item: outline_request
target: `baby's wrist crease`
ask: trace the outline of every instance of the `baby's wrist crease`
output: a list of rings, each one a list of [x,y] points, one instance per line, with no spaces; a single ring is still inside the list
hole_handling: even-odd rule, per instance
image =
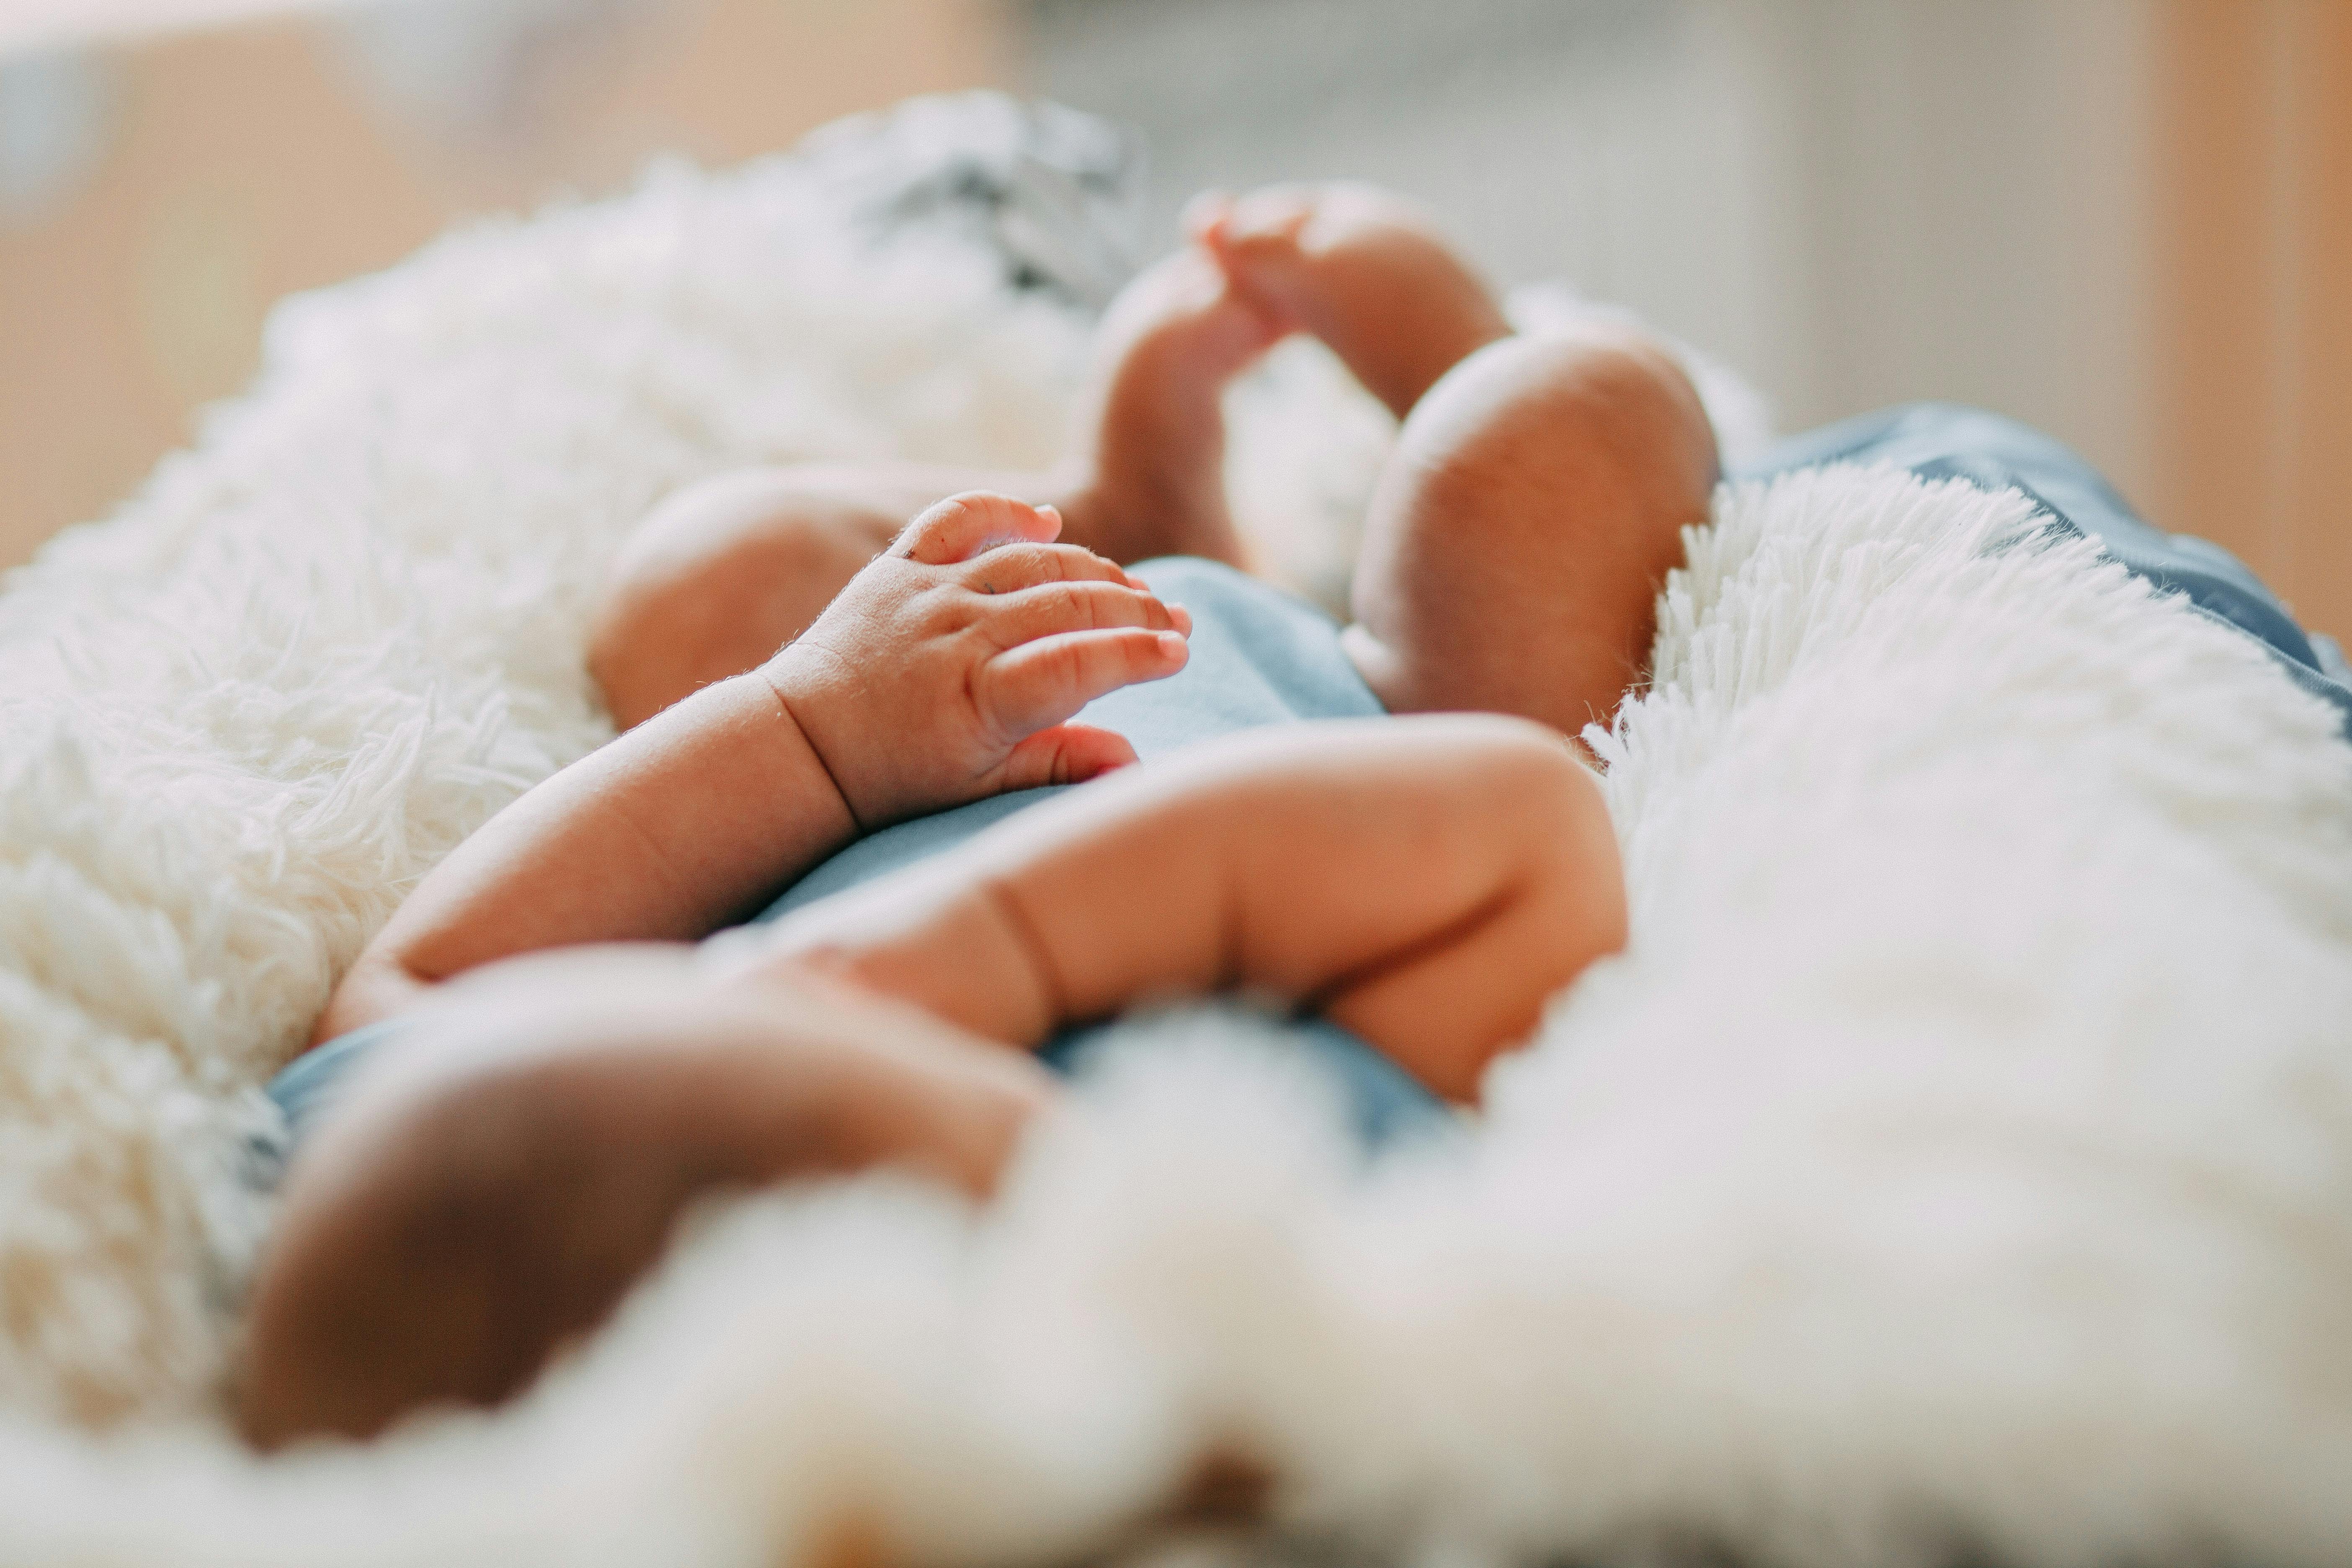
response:
[[[849,824],[853,837],[863,837],[867,830],[830,763],[809,733],[790,700],[776,680],[763,668],[761,672],[762,680],[776,706],[803,749],[814,763],[831,788]]]

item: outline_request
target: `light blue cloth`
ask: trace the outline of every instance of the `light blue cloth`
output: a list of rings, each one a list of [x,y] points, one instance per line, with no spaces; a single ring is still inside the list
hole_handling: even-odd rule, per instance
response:
[[[2145,522],[2090,465],[2054,438],[2011,418],[1957,404],[1918,403],[1864,415],[1787,440],[1732,477],[1753,479],[1836,461],[1888,462],[1931,479],[1959,478],[1988,490],[2019,489],[2040,507],[2053,527],[2095,538],[2110,557],[2164,590],[2179,593],[2200,612],[2252,637],[2268,649],[2289,679],[2336,707],[2352,740],[2352,673],[2335,642],[2300,628],[2284,604],[2242,563],[2221,547],[2194,536],[2167,533]]]

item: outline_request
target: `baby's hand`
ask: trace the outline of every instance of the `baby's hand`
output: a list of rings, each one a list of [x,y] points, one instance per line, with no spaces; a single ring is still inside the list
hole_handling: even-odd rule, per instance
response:
[[[919,515],[845,588],[811,627],[762,667],[764,675],[823,763],[861,831],[1007,790],[1080,781],[1134,761],[1132,746],[1114,732],[1063,722],[1096,697],[1127,685],[1168,677],[1185,665],[1191,620],[1180,605],[1165,605],[1114,563],[1076,546],[1053,544],[1062,524],[1055,511],[976,491],[947,499]]]

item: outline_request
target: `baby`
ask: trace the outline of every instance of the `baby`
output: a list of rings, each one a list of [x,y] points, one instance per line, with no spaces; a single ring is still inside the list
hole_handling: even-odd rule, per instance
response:
[[[1612,711],[1647,655],[1655,591],[1717,479],[1713,434],[1688,381],[1659,346],[1626,330],[1515,338],[1486,288],[1404,204],[1371,189],[1284,188],[1194,205],[1187,247],[1133,283],[1107,316],[1084,458],[1049,475],[866,466],[768,470],[706,484],[655,512],[623,553],[590,657],[623,735],[529,793],[438,866],[352,965],[290,1078],[375,1056],[296,1156],[251,1306],[241,1409],[255,1441],[372,1433],[421,1404],[501,1400],[600,1319],[658,1257],[678,1212],[700,1194],[897,1163],[983,1195],[1056,1083],[1032,1050],[1143,999],[1244,990],[1448,1100],[1471,1101],[1487,1061],[1530,1035],[1546,998],[1625,937],[1622,877],[1596,784],[1567,736]],[[1318,336],[1404,424],[1371,503],[1347,629],[1253,578],[1223,493],[1221,393],[1234,375],[1293,331]],[[791,889],[762,923],[705,943]]]

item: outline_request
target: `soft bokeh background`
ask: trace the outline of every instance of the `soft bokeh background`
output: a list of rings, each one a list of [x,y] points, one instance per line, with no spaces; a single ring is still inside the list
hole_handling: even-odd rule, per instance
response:
[[[0,0],[0,563],[20,560],[58,527],[103,514],[253,370],[265,311],[282,294],[389,264],[455,219],[622,185],[658,153],[722,163],[781,146],[835,115],[938,88],[993,84],[1047,94],[1138,125],[1154,150],[1160,221],[1196,186],[1338,174],[1378,179],[1425,196],[1501,280],[1564,275],[1718,353],[1763,387],[1791,428],[1912,396],[1971,400],[2041,423],[2087,453],[2151,519],[2237,549],[2325,630],[2352,629],[2352,0],[406,0],[305,8],[284,0]]]

